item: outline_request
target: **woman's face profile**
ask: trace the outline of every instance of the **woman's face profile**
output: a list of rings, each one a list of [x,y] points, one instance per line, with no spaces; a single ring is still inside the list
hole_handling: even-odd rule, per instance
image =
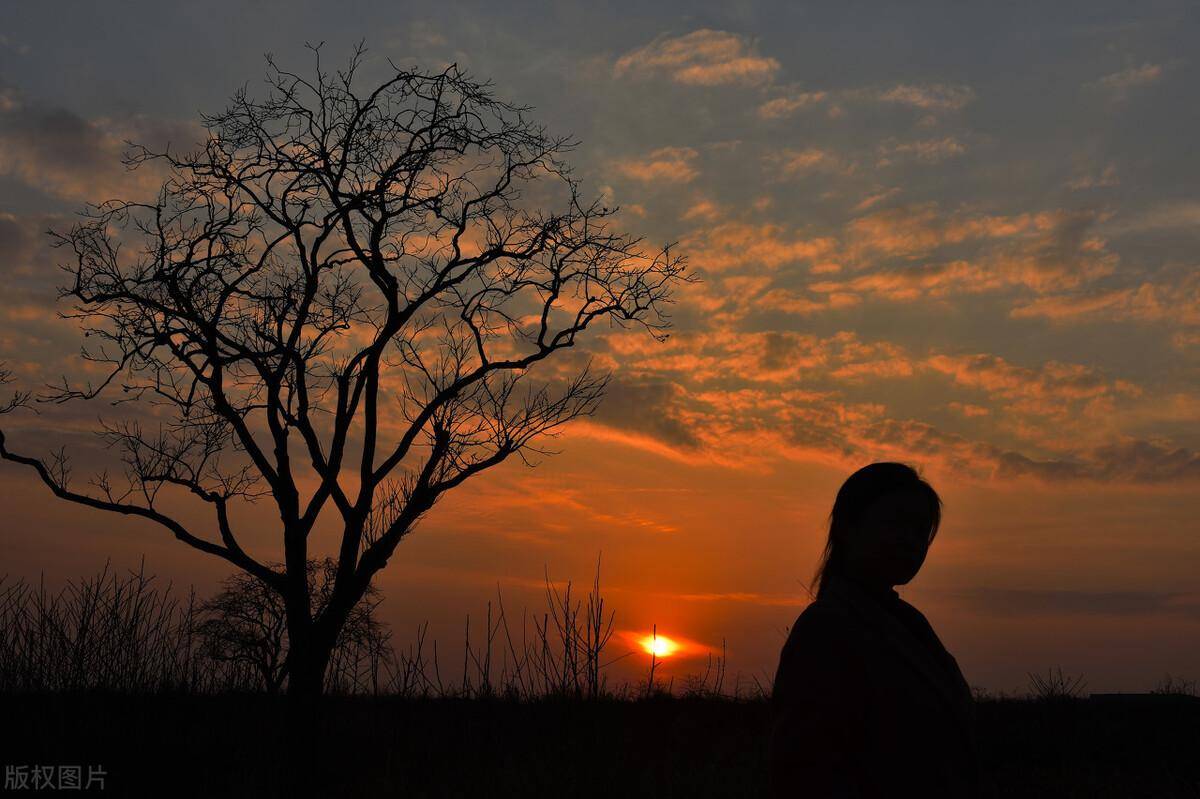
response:
[[[864,509],[845,542],[846,566],[855,577],[870,584],[893,586],[906,584],[915,576],[923,564],[928,551],[931,520],[929,500],[924,493],[910,489],[897,489],[881,495]]]

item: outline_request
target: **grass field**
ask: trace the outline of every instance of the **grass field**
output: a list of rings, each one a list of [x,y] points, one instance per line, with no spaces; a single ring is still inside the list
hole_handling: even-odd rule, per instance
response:
[[[284,697],[262,695],[124,695],[113,693],[56,693],[5,696],[4,764],[100,764],[105,770],[105,796],[258,797],[291,794],[298,786],[325,796],[519,797],[562,796],[750,797],[765,795],[764,755],[770,708],[765,701],[662,697],[639,700],[396,699],[375,697],[329,697],[312,710],[321,735],[306,752],[288,733],[301,727]],[[984,772],[990,795],[1004,797],[1200,797],[1200,698],[1151,695],[1129,699],[1099,697],[1073,700],[985,699],[978,704]]]

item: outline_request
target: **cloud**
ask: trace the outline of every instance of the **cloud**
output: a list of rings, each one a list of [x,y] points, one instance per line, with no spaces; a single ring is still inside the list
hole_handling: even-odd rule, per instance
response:
[[[0,212],[0,274],[10,275],[17,274],[27,274],[32,271],[30,258],[34,251],[35,239],[31,226],[27,224],[27,220],[8,213]]]
[[[752,271],[730,271],[722,273],[708,271],[702,280],[682,288],[677,301],[704,321],[705,326],[726,326],[746,317],[756,309],[761,294],[772,282],[771,276],[761,269],[757,275]]]
[[[827,104],[831,119],[845,114],[844,103],[882,103],[906,106],[926,112],[930,121],[935,121],[934,113],[960,110],[975,98],[975,93],[969,86],[958,84],[900,84],[887,89],[869,88],[858,88],[835,91],[805,91],[797,87],[777,89],[779,95],[763,102],[756,108],[760,119],[771,120],[787,118],[803,111]]]
[[[1060,210],[1037,215],[1037,227],[1031,235],[996,253],[994,257],[995,268],[1011,276],[1013,280],[1039,293],[1066,288],[1074,288],[1111,274],[1116,270],[1118,256],[1107,249],[1106,241],[1091,230],[1105,215],[1091,210]]]
[[[1155,483],[1200,478],[1200,453],[1182,447],[1178,447],[1165,440],[1143,440],[1127,438],[1096,447],[1086,455],[1092,477],[1100,480]]]
[[[831,292],[823,294],[805,294],[795,290],[784,288],[775,288],[765,292],[756,299],[755,307],[760,310],[776,311],[789,314],[805,315],[852,307],[860,304],[862,300],[858,295],[844,292]]]
[[[840,117],[844,112],[843,103],[882,103],[906,106],[930,113],[955,111],[967,106],[975,97],[975,93],[969,86],[958,84],[902,84],[887,89],[861,88],[836,91],[805,91],[798,88],[782,89],[780,95],[761,103],[756,110],[760,119],[769,120],[788,118],[800,112],[828,104],[830,118]]]
[[[911,301],[927,297],[940,298],[957,293],[979,293],[1019,287],[1041,294],[1078,288],[1115,271],[1116,257],[1091,230],[1100,216],[1092,211],[1057,211],[1011,215],[981,215],[962,211],[943,213],[933,204],[891,208],[851,220],[845,228],[842,256],[860,272],[844,279],[812,282],[807,288],[816,293],[868,294],[894,301]],[[881,263],[880,257],[900,260],[900,264]]]
[[[637,378],[619,375],[607,388],[604,399],[595,416],[597,421],[625,430],[647,435],[676,449],[694,449],[699,443],[694,431],[688,428],[678,415],[683,396],[682,389],[670,381],[659,378]]]
[[[1068,216],[1052,212],[997,215],[974,214],[967,211],[943,212],[934,202],[887,209],[851,220],[846,227],[847,236],[852,246],[890,255],[914,256],[928,254],[944,246],[979,240],[1011,238],[1033,235],[1060,227],[1068,221]]]
[[[802,110],[814,107],[824,102],[829,95],[823,91],[801,91],[775,98],[761,104],[757,110],[759,117],[765,119],[779,119],[789,117]]]
[[[825,337],[793,331],[744,331],[722,329],[673,337],[660,347],[646,348],[625,337],[609,337],[610,345],[619,357],[624,354],[624,365],[644,374],[676,373],[694,386],[710,382],[735,382],[747,384],[787,384],[805,380],[838,380],[857,382],[868,376],[891,376],[911,373],[912,366],[905,352],[895,344],[885,341],[862,341],[854,331],[841,331]],[[633,346],[622,353],[627,341]]]
[[[1084,174],[1067,182],[1065,186],[1074,191],[1078,191],[1106,187],[1112,187],[1120,184],[1114,164],[1109,164],[1098,173]]]
[[[650,183],[687,183],[699,176],[699,172],[692,163],[698,156],[698,151],[689,147],[665,147],[653,151],[643,158],[622,160],[615,163],[616,169],[623,175],[634,180]]]
[[[1015,300],[1012,316],[1068,316],[1077,295],[1081,304],[1111,304],[1121,298],[1093,298],[1090,284],[1116,271],[1117,257],[1092,230],[1101,216],[1095,211],[1048,211],[1009,215],[987,215],[963,209],[943,212],[935,203],[898,206],[853,218],[839,236],[813,236],[775,224],[732,221],[714,223],[721,216],[714,203],[700,202],[686,212],[685,218],[707,222],[683,239],[694,265],[707,271],[765,277],[791,264],[806,264],[811,279],[805,283],[759,283],[753,296],[728,292],[727,287],[707,287],[691,298],[702,311],[727,313],[725,324],[757,310],[809,314],[855,306],[868,297],[897,302],[946,299],[959,294],[983,294],[1023,288],[1035,298]],[[1133,303],[1141,319],[1188,307],[1195,294],[1179,292],[1172,296],[1144,289]],[[790,154],[797,169],[827,169],[828,153],[815,149]],[[895,191],[882,192],[877,203]]]
[[[1160,80],[1165,72],[1162,65],[1147,62],[1139,66],[1133,66],[1104,76],[1089,85],[1110,92],[1116,99],[1124,99],[1132,90],[1152,84]]]
[[[98,202],[118,196],[131,199],[146,199],[156,193],[164,174],[158,164],[147,164],[135,170],[127,170],[121,161],[126,139],[157,148],[170,143],[176,147],[189,147],[203,139],[203,132],[194,125],[142,115],[121,119],[100,118],[86,119],[69,110],[28,101],[23,95],[7,87],[0,103],[0,175],[8,175],[37,190],[62,199]]]
[[[889,140],[878,146],[878,155],[877,166],[887,166],[897,161],[909,160],[929,164],[934,164],[966,153],[968,147],[952,135],[941,138],[903,142]]]
[[[1031,476],[1046,482],[1057,482],[1087,480],[1102,482],[1157,483],[1193,480],[1200,476],[1200,456],[1196,452],[1152,441],[1130,440],[1119,444],[1099,446],[1081,456],[1067,456],[1039,461],[1016,452],[1004,452],[998,457],[995,476],[1006,479],[1010,477]]]
[[[730,221],[706,227],[688,236],[684,242],[692,262],[696,267],[712,271],[725,271],[741,268],[773,270],[785,264],[824,257],[836,248],[836,240],[829,237],[809,237],[800,232],[777,224]]]
[[[810,147],[800,150],[787,149],[767,155],[764,160],[768,168],[780,177],[789,178],[812,172],[830,173],[843,175],[853,173],[855,166],[831,151],[815,147]]]
[[[722,214],[720,206],[716,203],[710,200],[702,198],[694,202],[683,214],[680,218],[686,221],[697,219],[711,222],[719,218]]]
[[[702,29],[679,37],[660,37],[646,45],[620,57],[614,67],[614,76],[664,74],[677,83],[704,86],[727,85],[759,85],[769,82],[781,67],[776,59],[759,55],[751,39],[733,33],[708,29]]]
[[[1035,367],[1023,367],[991,354],[959,355],[936,353],[917,359],[895,342],[862,340],[851,330],[824,337],[787,331],[743,332],[724,330],[677,337],[654,351],[626,335],[610,336],[610,350],[634,378],[607,417],[602,414],[584,435],[648,452],[680,463],[768,471],[783,461],[817,462],[844,468],[872,460],[904,460],[956,480],[981,481],[1097,482],[1130,485],[1172,484],[1200,479],[1200,454],[1163,438],[1127,436],[1089,418],[1090,407],[1110,408],[1114,398],[1141,396],[1141,388],[1084,365],[1050,361]],[[986,393],[992,402],[936,401],[936,384],[925,390],[931,407],[942,407],[981,430],[971,437],[925,420],[892,416],[884,402],[851,401],[844,393],[868,381],[913,380],[925,374],[949,375],[954,386]],[[1051,422],[1059,437],[1035,431],[1017,448],[995,444],[996,423],[1015,420],[1023,425],[1027,416]],[[1193,404],[1154,412],[1184,419],[1195,413]],[[997,418],[997,399],[1006,415]]]
[[[947,408],[968,418],[989,416],[991,412],[989,408],[982,406],[954,401],[947,403]]]
[[[1050,483],[1070,481],[1116,482],[1130,484],[1154,484],[1200,480],[1200,454],[1165,442],[1127,438],[1088,449],[1049,457],[1036,457],[943,431],[930,424],[915,420],[886,419],[868,426],[856,444],[872,458],[923,459],[946,472],[987,480],[1004,480],[1027,477]]]
[[[573,533],[588,525],[608,531],[624,531],[640,535],[648,533],[669,535],[679,532],[679,528],[669,520],[669,514],[653,509],[649,513],[637,511],[626,502],[614,501],[614,493],[623,501],[631,491],[650,490],[604,485],[588,480],[586,484],[565,485],[562,480],[550,479],[528,471],[518,479],[499,479],[490,485],[475,487],[481,502],[475,504],[475,513],[485,507],[478,532],[491,535],[501,531],[503,535],[540,544],[550,543],[553,539],[529,532],[538,529],[550,532]],[[534,520],[532,524],[498,531],[495,524],[496,514],[507,509],[519,509],[524,518]],[[587,422],[575,422],[567,428],[574,435],[587,436]],[[531,587],[545,587],[545,581],[526,581],[516,578],[511,581]]]
[[[884,189],[865,196],[862,200],[855,204],[851,210],[856,213],[862,213],[874,207],[901,192],[900,187],[893,187]]]
[[[57,302],[58,288],[69,281],[59,267],[70,260],[67,253],[53,247],[47,229],[64,230],[75,220],[65,213],[37,213],[13,214],[0,211],[0,283],[5,291],[0,302],[0,362],[5,362],[16,372],[23,387],[28,388],[57,382],[62,374],[71,374],[80,378],[95,379],[105,371],[103,365],[79,359],[79,321],[59,314],[68,311],[67,302]]]
[[[1141,390],[1127,381],[1111,380],[1101,371],[1087,365],[1048,361],[1036,368],[1019,366],[993,354],[980,353],[968,355],[933,354],[923,362],[923,366],[953,379],[956,384],[982,390],[995,397],[1021,401],[1023,410],[1055,415],[1067,412],[1070,403],[1116,394],[1139,395]]]
[[[1193,330],[1189,331],[1178,331],[1172,335],[1171,342],[1173,347],[1180,350],[1190,349],[1196,347],[1200,347],[1200,330]]]
[[[1192,271],[1176,283],[1160,282],[1144,282],[1136,286],[1110,290],[1051,295],[1037,298],[1013,308],[1009,315],[1015,318],[1041,317],[1058,321],[1088,320],[1162,322],[1190,326],[1200,326],[1200,275]]]
[[[773,224],[730,221],[699,228],[684,241],[697,267],[716,272],[745,272],[762,275],[792,263],[808,262],[810,275],[823,278],[798,286],[763,286],[755,301],[763,310],[808,313],[855,305],[867,296],[892,301],[942,300],[957,294],[993,293],[1018,287],[1039,296],[1085,293],[1092,282],[1115,272],[1117,257],[1091,229],[1101,217],[1094,211],[1049,211],[1012,215],[984,215],[965,210],[944,212],[931,203],[876,211],[848,222],[840,238],[808,235]],[[1050,316],[1051,305],[1039,306],[1036,299],[1019,302],[1012,316]],[[824,153],[817,150],[795,156],[812,168],[824,162]],[[727,295],[708,295],[709,310],[731,303]],[[1144,291],[1140,302],[1141,314],[1150,315],[1153,301]],[[706,204],[688,216],[713,219]],[[1190,298],[1182,294],[1168,303],[1179,308]]]
[[[1200,228],[1200,202],[1188,200],[1161,204],[1122,220],[1114,220],[1107,228],[1114,233],[1141,233],[1168,230],[1193,229]]]
[[[1094,367],[1051,360],[1034,366],[1021,366],[994,354],[931,353],[917,358],[901,345],[885,340],[864,340],[849,329],[826,337],[782,330],[747,331],[726,328],[677,336],[653,349],[628,333],[608,336],[609,352],[635,379],[612,416],[596,420],[609,426],[608,439],[684,463],[767,470],[780,461],[793,460],[848,466],[865,460],[904,459],[965,480],[1095,481],[1136,485],[1181,482],[1200,478],[1200,454],[1159,437],[1141,438],[1124,434],[1111,423],[1116,417],[1145,421],[1194,418],[1195,404],[1182,394],[1170,405],[1114,416],[1115,404],[1137,398],[1160,404],[1132,382],[1110,377]],[[987,399],[940,394],[937,382],[921,384],[930,407],[947,409],[950,422],[968,422],[976,431],[973,437],[939,427],[930,420],[892,416],[885,401],[852,401],[846,393],[880,381],[911,381],[934,375],[948,377],[953,388],[983,393]],[[1001,446],[996,436],[1024,444]],[[874,390],[864,396],[887,398],[888,393]]]
[[[854,449],[870,460],[897,460],[913,463],[923,470],[933,468],[971,478],[987,480],[995,475],[997,458],[1001,453],[998,448],[985,442],[971,440],[960,435],[943,431],[928,423],[919,420],[886,418],[872,423],[853,433]]]
[[[627,447],[685,465],[693,465],[720,462],[720,459],[711,457],[706,453],[696,450],[683,450],[675,448],[650,435],[632,432],[621,428],[584,419],[578,419],[569,423],[565,429],[569,437],[583,437],[604,443]]]
[[[975,93],[969,86],[958,84],[927,84],[923,85],[901,84],[878,93],[878,100],[905,105],[924,110],[957,110],[963,108],[974,99]]]
[[[862,294],[892,301],[905,302],[928,298],[940,299],[956,293],[975,293],[992,291],[1005,287],[1008,283],[988,273],[986,269],[966,261],[955,261],[915,266],[908,266],[873,272],[844,280],[827,280],[810,283],[807,289],[818,294],[837,295],[862,299]]]

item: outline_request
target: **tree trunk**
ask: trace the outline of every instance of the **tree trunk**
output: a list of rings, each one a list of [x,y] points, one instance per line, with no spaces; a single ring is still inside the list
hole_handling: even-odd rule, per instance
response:
[[[303,550],[293,552],[289,546],[287,584],[284,601],[288,638],[286,662],[287,666],[288,695],[294,697],[315,697],[323,694],[325,670],[331,656],[332,642],[323,646],[324,642],[313,617],[312,596],[313,588],[309,581],[308,569]],[[295,535],[289,530],[285,535],[290,538]]]
[[[288,685],[288,695],[296,697],[319,697],[324,691],[325,673],[332,654],[332,645],[310,637],[299,647],[293,647],[289,654]]]
[[[304,632],[298,637],[298,644],[289,640],[287,691],[282,717],[285,726],[281,731],[284,755],[280,760],[282,796],[289,797],[319,794],[327,776],[321,769],[322,733],[322,715],[325,710],[325,704],[322,699],[326,669],[330,660],[333,645],[324,645],[322,640],[313,635],[312,623],[303,623]]]

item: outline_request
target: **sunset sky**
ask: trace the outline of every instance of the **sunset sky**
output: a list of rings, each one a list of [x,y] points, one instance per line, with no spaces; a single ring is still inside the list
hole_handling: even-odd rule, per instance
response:
[[[1189,3],[642,3],[15,3],[0,31],[0,353],[25,388],[82,373],[76,323],[56,317],[60,257],[42,231],[67,224],[85,201],[152,197],[154,177],[121,166],[122,141],[196,141],[200,111],[218,111],[239,87],[261,92],[265,52],[301,72],[311,63],[303,42],[326,42],[321,56],[336,67],[365,36],[364,86],[386,76],[387,60],[438,69],[454,61],[581,145],[568,157],[587,190],[620,207],[619,225],[653,244],[676,242],[701,280],[678,292],[669,341],[603,328],[585,348],[614,378],[603,406],[551,444],[560,452],[532,470],[512,461],[452,492],[400,548],[379,583],[399,642],[424,618],[451,650],[468,612],[475,620],[500,586],[507,607],[538,610],[544,571],[585,591],[599,554],[606,597],[617,612],[614,655],[652,628],[682,643],[659,674],[694,672],[726,640],[730,671],[770,679],[787,627],[803,607],[836,488],[854,469],[879,459],[915,464],[945,498],[944,525],[922,573],[900,594],[924,611],[974,686],[1022,691],[1028,672],[1055,666],[1086,676],[1090,690],[1149,690],[1165,673],[1200,678],[1200,62],[1200,13]],[[157,527],[57,503],[28,473],[0,465],[0,572],[58,583],[103,566],[137,567],[207,592],[227,565],[186,548]],[[14,446],[44,453],[61,442],[86,454],[100,405],[75,405],[4,420]],[[268,508],[253,546],[272,560]]]

